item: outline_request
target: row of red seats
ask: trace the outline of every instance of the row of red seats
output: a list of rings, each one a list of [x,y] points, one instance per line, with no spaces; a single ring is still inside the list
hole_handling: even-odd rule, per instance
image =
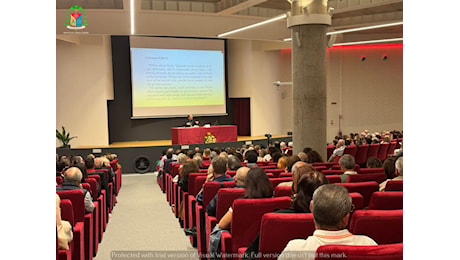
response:
[[[386,159],[388,155],[394,154],[395,149],[400,149],[400,142],[402,142],[402,138],[397,140],[393,140],[389,143],[373,144],[367,145],[347,145],[344,151],[344,154],[348,154],[352,155],[355,159],[357,164],[361,166],[365,166],[368,158],[371,157],[375,157],[382,161],[382,162]],[[330,158],[335,148],[334,145],[328,145],[327,150],[327,158]]]
[[[61,199],[61,216],[63,220],[69,221],[73,228],[73,239],[69,245],[69,250],[57,249],[56,255],[56,259],[63,260],[91,260],[97,254],[99,242],[101,242],[109,220],[109,215],[112,211],[116,201],[116,197],[121,189],[121,179],[122,169],[117,167],[118,158],[111,162],[111,166],[115,173],[114,179],[110,183],[108,179],[110,193],[108,195],[105,189],[101,189],[101,193],[98,197],[98,193],[97,186],[102,187],[100,175],[94,174],[90,174],[94,171],[88,171],[88,178],[85,179],[85,183],[82,183],[82,187],[90,192],[93,198],[93,203],[95,207],[93,212],[89,213],[85,213],[84,200],[84,194],[82,190],[77,190],[55,191]],[[107,169],[97,169],[105,171],[105,176],[110,177]],[[107,205],[107,201],[110,201],[110,205]],[[110,195],[110,200],[106,198]]]
[[[171,204],[178,205],[184,203],[185,218],[182,224],[186,229],[196,225],[198,233],[196,240],[191,238],[192,244],[197,246],[198,251],[204,254],[207,253],[207,246],[209,234],[214,226],[223,215],[234,200],[243,194],[244,189],[224,189],[235,185],[234,182],[230,182],[222,184],[218,183],[205,183],[203,190],[203,205],[197,205],[195,198],[206,178],[206,174],[200,173],[191,173],[189,177],[189,185],[187,193],[182,193],[179,187],[170,181],[171,185],[166,186],[167,189],[174,191],[167,199]],[[402,193],[394,194],[388,192],[385,194],[378,192],[378,185],[375,181],[370,183],[363,183],[355,184],[349,183],[339,184],[344,186],[349,190],[356,208],[361,209],[369,206],[370,209],[402,208]],[[217,217],[211,217],[206,214],[205,210],[209,202],[216,193],[222,196],[227,196],[227,200],[219,198],[217,208]],[[280,181],[292,181],[291,177],[286,178],[270,179],[275,187]],[[290,195],[290,187],[279,187],[275,188],[275,194],[280,189],[289,190],[283,195]],[[388,199],[384,196],[395,195],[390,197],[390,205],[388,205]],[[167,173],[165,178],[173,179]],[[202,233],[203,227],[205,227],[206,233]],[[372,205],[368,203],[372,200]],[[222,195],[218,193],[222,191]]]

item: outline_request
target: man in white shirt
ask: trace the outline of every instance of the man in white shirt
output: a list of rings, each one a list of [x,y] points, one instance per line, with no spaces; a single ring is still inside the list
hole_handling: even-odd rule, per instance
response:
[[[340,139],[337,143],[336,146],[336,150],[335,148],[332,154],[328,160],[328,162],[333,162],[335,157],[340,156],[342,156],[346,147],[344,139]]]
[[[403,180],[403,158],[402,156],[398,158],[395,163],[395,173],[396,177],[390,180]],[[386,186],[387,182],[391,179],[387,179],[379,185],[379,191],[385,191]]]
[[[278,259],[315,259],[315,252],[319,246],[331,244],[348,245],[378,245],[374,240],[364,235],[354,235],[346,229],[352,209],[352,200],[346,188],[342,186],[334,184],[324,184],[315,190],[310,206],[314,218],[316,231],[306,239],[295,239],[290,241],[284,249]]]

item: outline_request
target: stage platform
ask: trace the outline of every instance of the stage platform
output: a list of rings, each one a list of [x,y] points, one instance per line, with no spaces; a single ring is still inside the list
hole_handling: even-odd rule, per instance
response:
[[[123,168],[122,170],[123,174],[130,173],[135,173],[139,172],[139,161],[148,162],[148,172],[153,172],[155,169],[156,162],[160,157],[163,151],[171,146],[174,150],[181,149],[192,149],[198,146],[201,149],[218,147],[222,148],[231,147],[240,147],[244,144],[250,144],[268,146],[267,139],[265,136],[238,136],[237,141],[235,142],[226,142],[203,144],[172,145],[171,140],[156,140],[140,141],[114,142],[108,145],[100,146],[83,146],[68,148],[56,148],[56,153],[59,155],[80,155],[84,157],[91,153],[98,156],[108,153],[114,153],[118,155],[119,161]],[[292,136],[288,135],[275,135],[270,138],[270,143],[279,142],[287,142],[292,141]]]

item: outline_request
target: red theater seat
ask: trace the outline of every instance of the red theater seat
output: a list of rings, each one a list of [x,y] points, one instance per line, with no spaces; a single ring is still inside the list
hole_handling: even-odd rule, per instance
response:
[[[385,143],[380,144],[380,146],[377,158],[383,162],[387,157],[388,153],[388,148],[389,150],[390,143],[383,142]]]
[[[390,180],[386,183],[385,190],[386,191],[403,191],[403,180]]]
[[[403,243],[403,209],[399,210],[358,210],[354,212],[351,218],[349,229],[350,232],[356,235],[366,235],[372,238],[378,244],[382,244]]]
[[[355,162],[361,166],[359,167],[364,167],[366,164],[368,156],[369,146],[370,145],[359,145],[358,148],[355,159]]]
[[[369,147],[367,158],[372,157],[377,157],[378,159],[378,151],[379,153],[380,144],[370,144]]]
[[[386,210],[399,209],[403,209],[403,192],[401,191],[388,191],[384,192],[374,192],[371,197],[371,199],[369,205],[369,209],[372,210]]]
[[[362,260],[374,259],[379,260],[403,260],[403,243],[392,244],[371,246],[340,245],[324,245],[319,247],[316,252],[316,256],[315,260],[335,259]]]
[[[327,180],[328,178],[329,183],[341,183],[341,177],[338,175],[326,175]]]
[[[344,151],[344,154],[349,154],[354,157],[355,159],[357,154],[358,148],[358,146],[354,145],[350,145],[346,146],[346,147]]]
[[[364,200],[364,207],[368,207],[372,193],[376,192],[379,188],[379,184],[377,182],[373,181],[368,181],[370,182],[366,182],[346,183],[336,183],[336,185],[340,185],[346,187],[349,192],[357,192],[361,194],[363,196]]]
[[[380,173],[376,173],[360,174],[354,174],[348,175],[346,183],[347,182],[359,182],[372,181],[376,181],[377,183],[381,183],[387,179],[387,177],[385,173],[381,172]]]
[[[289,196],[289,198],[292,194],[292,186],[276,186],[274,189],[274,197]]]
[[[267,213],[263,215],[261,222],[259,242],[259,253],[266,256],[273,256],[271,257],[265,257],[262,259],[277,259],[277,257],[283,250],[289,241],[293,239],[305,239],[313,234],[315,227],[312,213]]]
[[[276,209],[282,209],[290,207],[291,201],[289,197],[284,196],[284,197],[257,199],[238,199],[233,202],[233,213],[230,232],[221,232],[221,250],[225,259],[237,259],[237,257],[233,258],[228,258],[225,256],[236,256],[238,252],[239,248],[246,247],[250,244],[259,233],[262,216],[266,213],[272,212]]]
[[[60,210],[61,208],[61,219],[64,220],[68,221],[71,225],[73,230],[73,232],[79,232],[77,226],[75,226],[75,222],[73,214],[73,210],[71,201],[67,199],[61,199]],[[60,260],[71,260],[72,258],[72,251],[75,250],[79,250],[81,255],[84,255],[84,248],[74,248],[75,240],[75,236],[69,244],[69,248],[68,250],[64,249],[58,249],[58,241],[57,244],[57,256],[56,258]],[[77,244],[82,244],[85,242],[82,240]],[[81,234],[78,236],[82,238]],[[79,228],[83,228],[82,226]],[[56,235],[56,239],[57,241],[57,237]]]

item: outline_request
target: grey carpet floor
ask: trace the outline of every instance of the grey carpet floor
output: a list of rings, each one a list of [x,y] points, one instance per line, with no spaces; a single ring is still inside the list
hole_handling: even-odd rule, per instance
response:
[[[155,173],[147,173],[145,174],[122,174],[122,186],[119,194],[117,197],[117,203],[112,212],[97,253],[95,260],[120,259],[166,259],[199,259],[196,255],[197,249],[193,248],[188,237],[184,233],[166,200],[166,197],[157,184]]]

